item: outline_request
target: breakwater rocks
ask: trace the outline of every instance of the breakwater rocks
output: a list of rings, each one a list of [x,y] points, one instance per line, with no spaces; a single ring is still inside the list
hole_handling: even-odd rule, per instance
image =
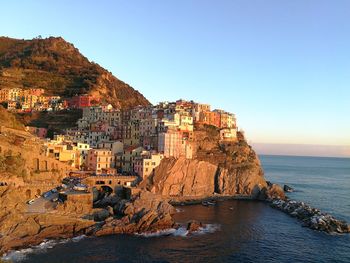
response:
[[[350,225],[343,221],[338,220],[329,214],[323,213],[319,210],[311,207],[303,202],[293,201],[295,200],[289,200],[275,199],[270,201],[271,206],[288,214],[293,217],[297,218],[303,222],[303,226],[308,227],[315,230],[323,231],[329,233],[350,233]]]

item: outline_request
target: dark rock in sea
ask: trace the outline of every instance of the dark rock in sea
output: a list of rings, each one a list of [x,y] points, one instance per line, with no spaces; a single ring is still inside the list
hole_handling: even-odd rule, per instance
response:
[[[261,191],[259,199],[261,200],[265,200],[269,201],[277,199],[285,200],[286,198],[285,194],[281,186],[280,186],[276,184],[271,184],[265,189],[264,189]]]
[[[202,229],[203,225],[202,223],[195,220],[190,220],[192,221],[188,222],[187,226],[187,230],[190,232],[195,232],[200,230],[201,227]]]
[[[284,185],[283,190],[286,192],[292,192],[295,190],[293,188],[287,185]]]
[[[350,225],[343,221],[338,220],[329,214],[323,213],[317,209],[311,207],[303,202],[300,202],[292,200],[286,200],[276,199],[271,201],[271,206],[280,210],[292,216],[297,218],[303,222],[303,226],[308,227],[315,230],[323,231],[329,233],[350,233]]]

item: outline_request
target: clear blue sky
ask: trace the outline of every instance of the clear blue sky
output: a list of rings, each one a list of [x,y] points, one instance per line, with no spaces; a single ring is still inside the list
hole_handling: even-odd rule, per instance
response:
[[[288,0],[234,0],[208,1],[204,0],[150,1],[41,1],[11,1],[1,3],[0,35],[18,38],[61,36],[76,46],[86,57],[98,63],[141,92],[153,103],[165,100],[192,99],[237,113],[239,127],[243,128],[251,142],[262,143],[282,143],[350,145],[350,0]]]

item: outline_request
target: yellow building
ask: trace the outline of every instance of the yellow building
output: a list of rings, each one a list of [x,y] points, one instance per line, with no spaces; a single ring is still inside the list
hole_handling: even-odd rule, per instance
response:
[[[73,146],[68,144],[63,144],[50,143],[46,144],[47,149],[46,150],[46,155],[49,157],[54,158],[62,162],[66,162],[67,163],[73,167],[79,168],[80,160],[80,155],[78,150],[77,152],[77,148]]]
[[[158,166],[163,158],[164,158],[163,154],[157,153],[153,153],[155,154],[148,154],[139,156],[141,157],[136,157],[134,161],[134,172],[138,174],[143,180],[153,173],[154,169]]]

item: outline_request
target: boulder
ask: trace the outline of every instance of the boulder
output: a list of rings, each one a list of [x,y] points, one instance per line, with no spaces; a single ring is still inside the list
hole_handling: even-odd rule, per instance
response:
[[[175,223],[171,215],[175,213],[175,208],[159,196],[147,191],[142,191],[132,200],[120,200],[114,207],[114,212],[118,214],[121,218],[109,220],[94,232],[97,236],[109,234],[126,233],[135,233],[154,232],[174,227]]]
[[[308,227],[314,230],[323,231],[329,233],[350,233],[350,225],[343,221],[338,220],[332,216],[328,214],[323,213],[317,209],[311,207],[303,202],[300,202],[292,200],[270,199],[272,207],[276,208],[292,216],[297,218],[303,222],[303,226]]]
[[[284,185],[283,188],[284,191],[287,192],[292,192],[295,190],[293,188],[287,185]]]
[[[269,186],[265,192],[265,198],[269,200],[279,199],[281,200],[285,200],[286,198],[285,194],[283,190],[280,185],[275,184],[271,184],[273,185]]]
[[[110,214],[109,210],[105,209],[94,209],[93,215],[94,221],[99,222],[103,221],[109,217],[110,215]]]
[[[200,230],[203,226],[204,225],[200,222],[195,220],[190,220],[192,221],[188,222],[187,226],[187,230],[190,232],[195,232]]]

